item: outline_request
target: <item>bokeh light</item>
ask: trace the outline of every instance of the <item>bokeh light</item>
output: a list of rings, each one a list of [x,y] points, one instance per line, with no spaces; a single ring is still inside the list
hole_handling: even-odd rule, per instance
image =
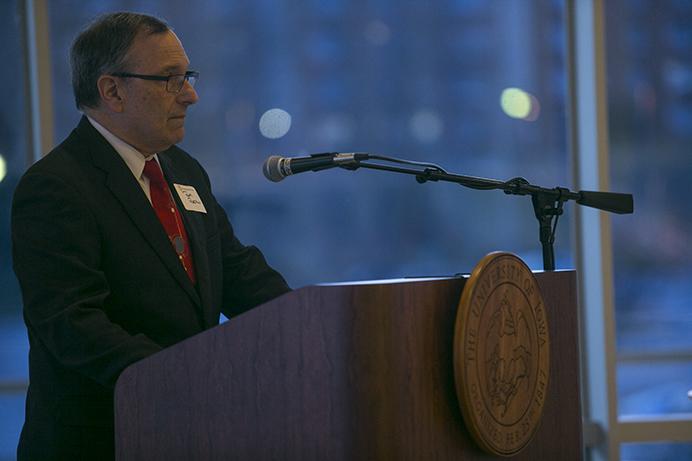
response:
[[[410,129],[414,137],[419,141],[425,143],[431,143],[437,141],[443,133],[444,125],[440,116],[437,112],[430,110],[418,110],[411,118],[409,122]]]
[[[369,22],[365,29],[364,34],[367,40],[373,44],[373,45],[380,46],[386,45],[390,40],[392,35],[390,27],[385,23],[379,20],[376,20]]]
[[[2,182],[6,176],[7,170],[7,164],[5,159],[1,153],[0,155],[0,182]]]
[[[274,108],[265,112],[261,117],[259,123],[259,130],[264,137],[271,139],[277,139],[286,135],[290,129],[292,120],[290,114],[282,109]]]
[[[510,117],[527,121],[533,121],[537,120],[540,112],[540,105],[538,99],[533,95],[519,88],[513,87],[503,89],[500,99],[500,105],[505,114]]]

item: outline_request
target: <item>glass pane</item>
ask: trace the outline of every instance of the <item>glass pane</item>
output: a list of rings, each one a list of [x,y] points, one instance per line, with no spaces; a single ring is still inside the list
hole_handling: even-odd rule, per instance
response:
[[[19,437],[24,419],[24,413],[25,395],[22,391],[15,393],[0,393],[0,414],[2,414],[2,422],[0,426],[0,461],[8,461],[16,459],[16,454]]]
[[[631,444],[622,444],[620,457],[621,461],[662,461],[685,460],[692,459],[692,444],[688,443],[631,443]]]
[[[291,177],[278,184],[268,182],[261,173],[262,162],[271,154],[293,155],[329,151],[362,151],[438,163],[453,172],[503,179],[519,176],[548,187],[570,184],[566,150],[564,12],[561,0],[484,2],[448,1],[435,3],[384,1],[369,3],[340,1],[291,3],[277,2],[203,2],[190,9],[185,2],[117,1],[74,2],[60,0],[50,1],[50,15],[57,139],[63,139],[78,119],[71,96],[67,55],[71,40],[86,21],[99,12],[121,8],[164,15],[174,27],[200,77],[196,87],[201,99],[190,111],[184,145],[208,169],[217,196],[227,210],[242,241],[257,244],[294,287],[320,282],[419,275],[441,275],[468,271],[488,252],[500,249],[519,253],[534,269],[542,269],[538,231],[529,197],[509,197],[498,191],[476,191],[441,183],[417,184],[413,177],[378,172],[333,170]],[[556,249],[558,267],[571,268],[570,225],[573,209],[570,203],[559,225]],[[505,93],[505,112],[501,103],[502,91],[510,87],[526,91]]]
[[[666,362],[642,362],[620,362],[617,368],[617,380],[620,399],[618,403],[620,415],[635,415],[673,413],[677,412],[686,413],[692,413],[692,402],[687,395],[688,391],[692,390],[692,361]],[[646,369],[646,373],[641,372]]]
[[[13,311],[0,317],[0,382],[10,382],[15,383],[28,380],[28,352],[29,348],[26,330],[24,324],[21,314],[21,305],[20,301],[16,301]]]
[[[10,237],[10,214],[12,195],[19,178],[26,168],[28,156],[26,117],[25,107],[26,103],[24,65],[21,39],[21,21],[16,0],[0,2],[0,59],[6,72],[3,80],[4,94],[3,103],[0,107],[0,416],[0,459],[5,460],[15,459],[18,437],[24,417],[24,395],[22,383],[28,380],[27,363],[28,342],[21,315],[21,298],[17,282],[12,269]]]
[[[22,45],[20,41],[20,19],[17,11],[18,7],[15,1],[0,2],[0,35],[3,45],[0,49],[0,59],[7,69],[12,69],[12,76],[3,80],[5,91],[4,103],[0,107],[0,294],[0,322],[7,317],[17,317],[20,312],[21,299],[17,282],[12,269],[10,238],[10,214],[12,195],[19,178],[26,168],[28,156],[25,104],[24,65],[22,58]]]
[[[689,179],[692,175],[689,147],[692,138],[692,2],[643,0],[635,2],[616,0],[604,3],[606,7],[612,186],[614,190],[633,192],[635,199],[635,214],[625,219],[615,220],[613,226],[617,340],[617,350],[621,358],[634,359],[644,356],[651,360],[658,356],[689,356],[692,351],[692,282],[692,216],[688,194]],[[645,386],[652,372],[649,363],[625,365],[629,382],[619,385],[621,402],[648,402],[643,409],[627,408],[631,412],[683,411],[665,404],[668,397],[663,394],[640,400],[627,393],[632,389]],[[658,386],[651,393],[668,391]],[[659,402],[660,408],[651,408],[651,402]]]

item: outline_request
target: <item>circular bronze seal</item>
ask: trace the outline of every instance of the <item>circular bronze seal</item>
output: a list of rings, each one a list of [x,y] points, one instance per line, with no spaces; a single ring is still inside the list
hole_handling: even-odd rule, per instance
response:
[[[479,446],[490,453],[503,456],[515,455],[527,445],[538,428],[546,396],[549,376],[549,337],[545,306],[535,277],[523,261],[513,254],[498,252],[486,255],[474,269],[463,291],[456,318],[454,345],[454,366],[457,395],[466,425]]]

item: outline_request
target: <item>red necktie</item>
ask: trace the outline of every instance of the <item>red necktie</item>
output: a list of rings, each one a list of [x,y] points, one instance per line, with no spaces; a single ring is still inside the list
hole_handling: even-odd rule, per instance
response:
[[[146,161],[143,173],[149,179],[151,202],[156,214],[161,222],[178,257],[192,283],[196,282],[194,268],[187,234],[180,215],[174,201],[167,183],[164,178],[161,168],[156,160],[152,159]]]

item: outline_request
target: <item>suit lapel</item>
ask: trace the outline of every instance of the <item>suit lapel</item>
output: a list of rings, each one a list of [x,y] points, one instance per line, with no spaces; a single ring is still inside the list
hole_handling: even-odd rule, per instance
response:
[[[77,129],[78,134],[90,143],[93,164],[106,173],[106,185],[121,204],[124,210],[171,274],[177,281],[196,305],[201,307],[201,302],[199,297],[178,259],[166,234],[145,194],[127,166],[120,156],[113,148],[91,125],[87,119],[83,117]]]
[[[177,206],[183,219],[190,243],[197,278],[198,291],[204,308],[205,326],[209,327],[217,323],[219,319],[212,319],[211,300],[211,290],[209,272],[209,265],[206,247],[206,235],[202,212],[187,211],[180,198],[174,184],[198,186],[192,182],[182,169],[178,167],[170,156],[164,151],[158,156],[163,171]]]

